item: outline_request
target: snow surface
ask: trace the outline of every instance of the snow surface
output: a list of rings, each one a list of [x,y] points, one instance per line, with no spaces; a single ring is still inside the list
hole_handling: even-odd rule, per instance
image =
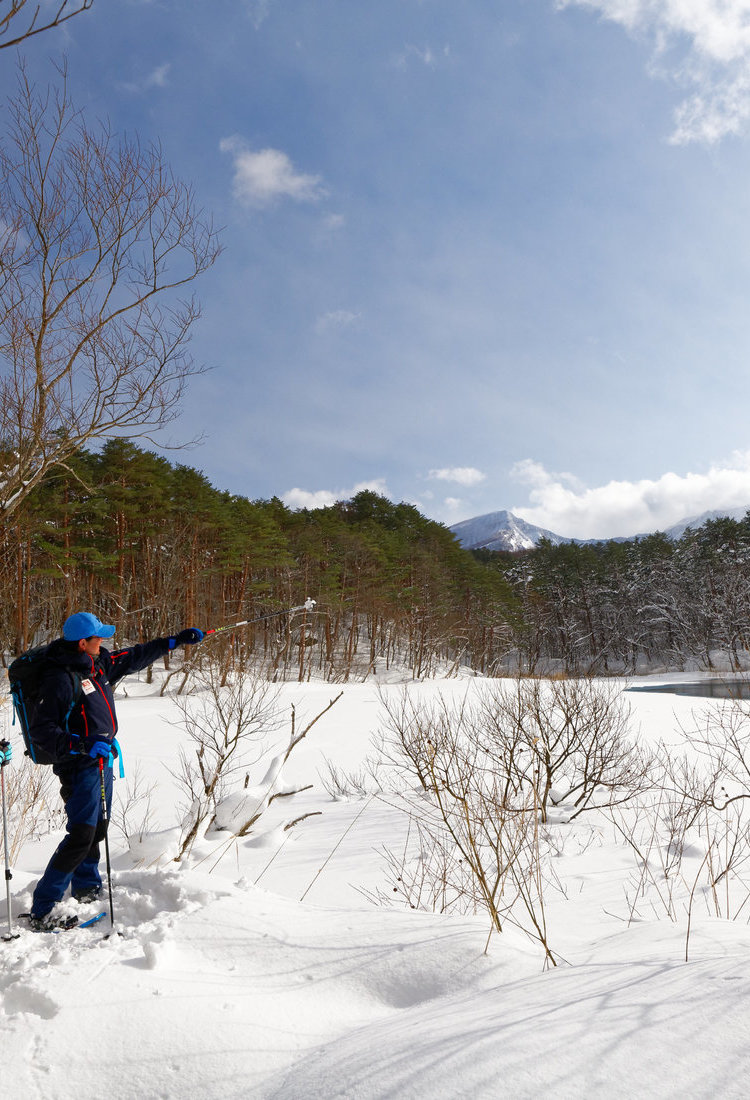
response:
[[[750,1063],[750,934],[745,913],[736,920],[711,918],[707,904],[694,913],[686,964],[686,919],[671,921],[652,899],[632,911],[626,896],[635,868],[633,853],[603,826],[582,821],[559,827],[558,879],[565,888],[546,897],[550,944],[565,962],[545,971],[540,947],[512,927],[487,942],[488,922],[484,915],[453,916],[377,905],[369,892],[388,888],[382,847],[403,844],[406,822],[394,799],[369,795],[332,799],[318,778],[325,756],[350,772],[360,768],[380,719],[376,685],[345,685],[343,699],[309,732],[284,769],[285,786],[315,784],[295,799],[293,814],[316,813],[287,833],[280,828],[291,812],[284,798],[270,804],[259,835],[227,842],[227,833],[215,833],[200,842],[184,865],[157,859],[176,845],[179,796],[173,770],[184,738],[174,704],[153,686],[131,681],[118,704],[129,779],[116,783],[120,798],[134,777],[156,783],[146,835],[130,849],[117,831],[112,834],[116,934],[105,938],[110,918],[90,929],[57,934],[30,934],[0,944],[0,1063],[4,1096],[47,1100],[115,1096],[124,1100],[182,1097],[343,1098],[476,1097],[745,1097]],[[664,695],[629,695],[643,741],[680,740],[679,726],[711,702]],[[57,833],[26,844],[12,870],[14,912],[27,909],[34,883],[59,838]],[[321,684],[283,686],[282,706],[296,705],[298,730],[340,690]],[[475,691],[479,680],[416,683],[408,689],[424,697]],[[66,902],[66,910],[90,916],[101,907]]]

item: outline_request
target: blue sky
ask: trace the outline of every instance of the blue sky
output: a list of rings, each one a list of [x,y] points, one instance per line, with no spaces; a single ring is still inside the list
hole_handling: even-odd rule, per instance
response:
[[[30,70],[42,82],[54,77],[52,61],[66,52],[74,100],[119,128],[160,140],[174,171],[193,182],[199,200],[225,229],[223,257],[196,287],[204,309],[192,343],[195,357],[214,369],[192,383],[174,438],[204,437],[203,444],[176,457],[202,469],[215,485],[258,499],[278,495],[294,506],[323,504],[368,485],[447,523],[506,507],[565,535],[605,537],[661,527],[709,508],[750,506],[750,5],[747,0],[581,0],[562,5],[551,0],[378,0],[377,4],[348,0],[95,0],[93,9],[24,47]],[[14,51],[0,51],[0,93],[14,86]]]

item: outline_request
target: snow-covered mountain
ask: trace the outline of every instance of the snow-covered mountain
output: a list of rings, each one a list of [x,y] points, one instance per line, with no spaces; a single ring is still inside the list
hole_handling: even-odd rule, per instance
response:
[[[583,544],[601,541],[623,542],[646,537],[647,532],[605,540],[584,540],[565,537],[527,522],[509,511],[503,510],[475,517],[450,526],[462,546],[468,549],[482,548],[497,551],[516,551],[530,549],[537,545],[541,538],[546,538],[555,545],[571,542]],[[739,521],[745,517],[750,507],[707,511],[698,515],[684,518],[664,531],[669,538],[676,540],[682,536],[687,528],[697,529],[709,520],[726,517]]]
[[[529,523],[507,510],[482,515],[453,525],[449,528],[457,537],[462,546],[468,549],[476,549],[483,548],[496,551],[516,551],[534,548],[543,537],[556,544],[573,541]]]
[[[681,520],[676,524],[667,529],[666,534],[673,539],[679,539],[688,527],[696,530],[709,520],[721,518],[729,518],[737,521],[742,520],[749,510],[750,506],[729,509],[707,511],[698,515],[685,518]]]

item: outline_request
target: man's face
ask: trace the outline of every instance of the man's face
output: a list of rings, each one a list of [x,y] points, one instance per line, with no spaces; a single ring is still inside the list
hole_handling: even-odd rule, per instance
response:
[[[79,649],[92,657],[98,656],[100,649],[100,647],[104,639],[98,636],[91,636],[91,637],[79,640]]]

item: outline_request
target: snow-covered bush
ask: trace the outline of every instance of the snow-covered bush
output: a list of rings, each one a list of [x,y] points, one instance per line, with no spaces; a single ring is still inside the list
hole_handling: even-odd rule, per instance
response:
[[[652,787],[655,773],[654,757],[641,749],[629,734],[629,710],[618,688],[590,680],[539,681],[522,679],[491,682],[454,702],[440,695],[428,703],[406,689],[395,697],[381,693],[383,720],[377,743],[414,822],[417,852],[406,850],[399,863],[387,853],[394,885],[391,889],[407,903],[462,910],[483,908],[499,932],[505,919],[520,923],[543,945],[549,963],[555,961],[547,941],[543,890],[547,844],[541,829],[550,821],[570,822],[581,814],[625,803]]]
[[[175,702],[192,745],[190,750],[180,750],[180,769],[174,773],[186,795],[182,823],[182,832],[177,861],[188,855],[201,832],[209,828],[230,832],[232,837],[248,836],[271,803],[283,798],[290,798],[309,787],[290,786],[284,782],[283,768],[292,752],[322,715],[334,705],[342,693],[335,698],[301,730],[297,729],[295,708],[292,707],[289,737],[280,740],[277,735],[282,721],[278,703],[279,687],[259,677],[212,663],[194,674],[193,689],[189,695],[177,695]],[[287,829],[298,822],[298,818],[285,823]]]
[[[629,733],[630,712],[619,685],[585,679],[546,681],[519,678],[491,682],[456,703],[440,696],[428,706],[405,690],[394,698],[381,693],[384,718],[378,740],[380,755],[400,773],[417,780],[423,791],[432,790],[432,763],[438,746],[449,744],[471,754],[474,766],[492,773],[496,779],[500,803],[509,810],[532,803],[544,824],[554,808],[564,808],[564,820],[572,820],[585,812],[626,801],[652,787],[656,768],[655,756],[641,748]]]
[[[58,797],[58,782],[51,768],[39,767],[23,754],[21,738],[12,738],[16,743],[12,763],[3,769],[3,778],[8,830],[8,846],[9,858],[12,863],[27,840],[45,835],[61,826],[65,820],[64,813]],[[10,701],[6,700],[0,711],[0,738],[11,741],[11,723],[12,711]]]
[[[581,678],[544,681],[520,678],[512,681],[497,681],[481,694],[477,711],[469,717],[469,736],[482,746],[494,771],[505,778],[507,797],[512,801],[522,790],[531,791],[542,822],[546,822],[554,807],[565,807],[557,816],[570,821],[587,811],[625,802],[653,787],[656,764],[655,756],[641,748],[629,732],[630,710],[618,683]]]
[[[175,774],[186,797],[178,859],[185,857],[190,851],[201,830],[206,828],[215,816],[217,807],[244,775],[247,784],[248,769],[258,764],[266,752],[267,738],[279,728],[278,689],[266,681],[238,673],[228,675],[216,663],[208,663],[194,676],[193,689],[188,695],[177,695],[175,702],[191,744],[190,749],[180,750],[180,768]]]

